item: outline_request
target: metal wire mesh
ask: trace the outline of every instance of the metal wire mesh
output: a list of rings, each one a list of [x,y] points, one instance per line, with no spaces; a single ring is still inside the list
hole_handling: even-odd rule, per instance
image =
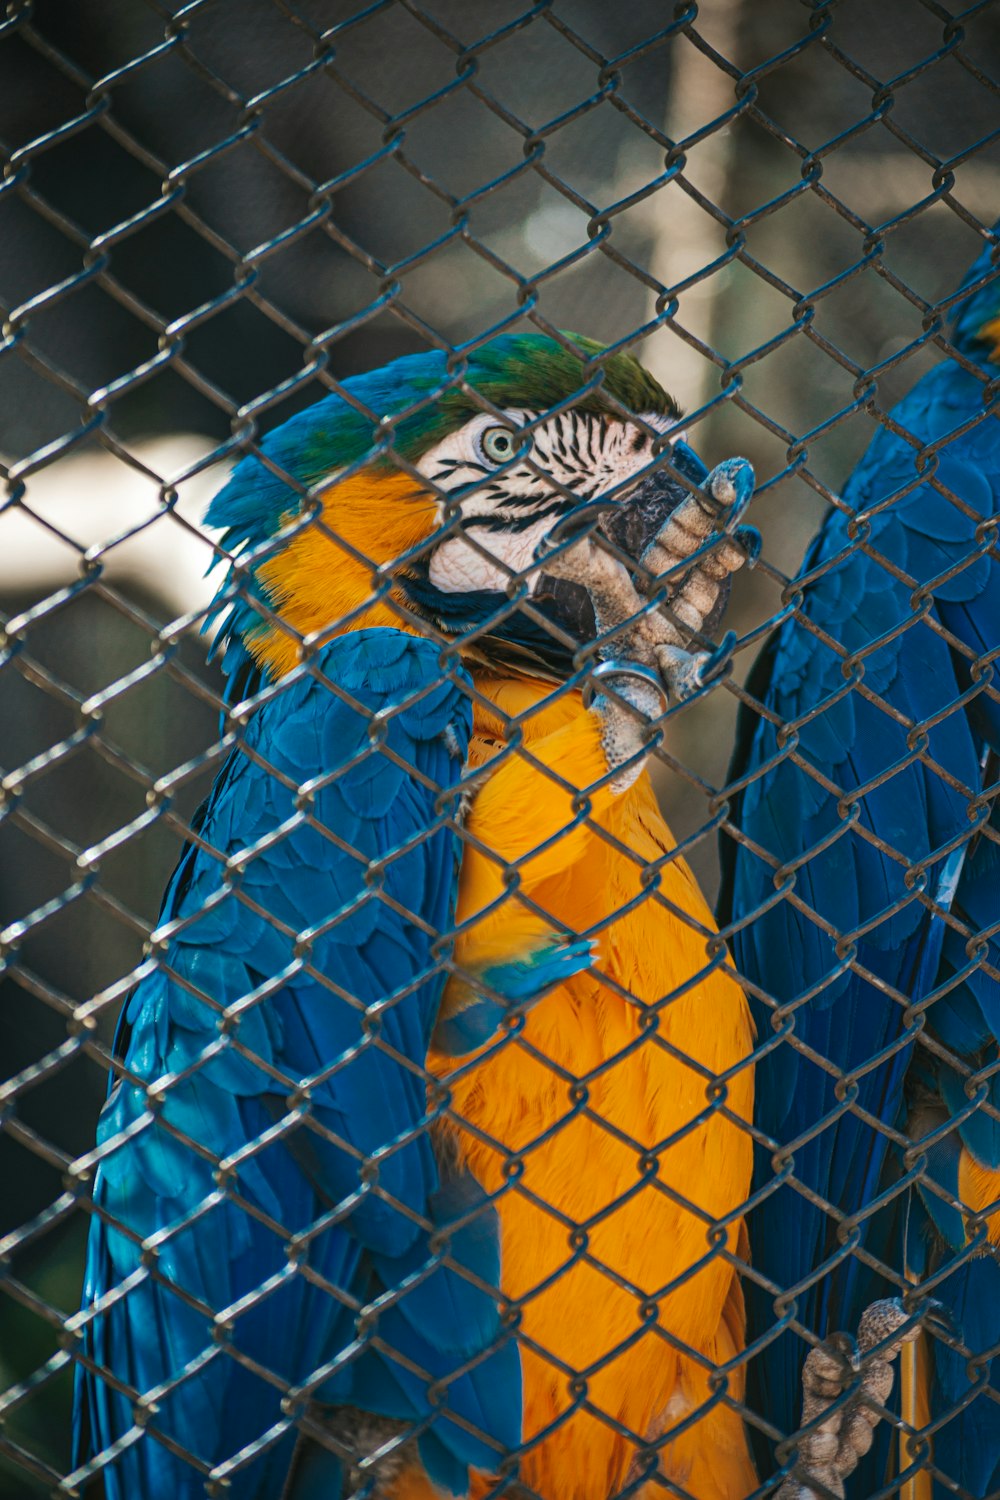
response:
[[[776,1297],[773,1336],[790,1327],[804,1356],[825,1332],[799,1320],[792,1289],[766,1285],[737,1230],[750,1201],[719,1215],[679,1189],[661,1163],[707,1121],[775,1149],[732,1098],[775,1043],[808,1052],[789,1023],[815,996],[772,1007],[774,1029],[722,1077],[670,1040],[659,1020],[692,985],[734,965],[711,928],[664,893],[661,877],[685,858],[710,896],[718,885],[717,836],[743,842],[726,773],[738,706],[767,713],[746,679],[755,652],[787,618],[819,637],[802,601],[832,561],[795,580],[804,545],[892,401],[953,349],[944,326],[962,268],[979,252],[998,208],[1000,7],[988,0],[955,12],[933,0],[710,5],[541,0],[535,4],[194,0],[187,4],[92,2],[80,8],[12,2],[2,27],[0,290],[6,313],[0,373],[6,489],[0,520],[3,871],[0,875],[4,1235],[0,1243],[0,1494],[100,1494],[117,1452],[70,1456],[71,1373],[85,1355],[78,1301],[95,1168],[116,1143],[93,1146],[108,1073],[130,1076],[111,1039],[122,1003],[167,953],[156,913],[169,874],[185,847],[206,847],[194,811],[259,709],[284,689],[245,683],[235,710],[200,635],[216,583],[200,577],[226,550],[200,519],[229,462],[260,449],[261,436],[359,371],[426,347],[447,354],[446,388],[464,388],[469,358],[491,335],[526,327],[562,341],[565,326],[635,353],[687,407],[686,430],[703,455],[746,451],[759,476],[751,517],[765,534],[761,562],[735,580],[728,621],[739,633],[733,669],[711,690],[663,715],[649,758],[677,845],[658,854],[627,847],[593,810],[602,785],[573,786],[522,743],[523,714],[507,714],[491,753],[533,765],[573,806],[592,840],[635,872],[636,900],[697,935],[705,963],[654,1000],[601,976],[633,1008],[638,1043],[697,1078],[700,1104],[670,1140],[635,1140],[617,1125],[606,1082],[620,1055],[568,1069],[510,1018],[501,1045],[561,1089],[565,1105],[542,1134],[492,1143],[506,1184],[566,1240],[566,1284],[577,1266],[638,1305],[666,1360],[679,1352],[703,1372],[703,1400],[658,1431],[633,1431],[597,1394],[621,1347],[581,1371],[517,1324],[532,1296],[506,1296],[505,1331],[559,1380],[558,1423],[586,1418],[625,1439],[634,1458],[612,1494],[691,1493],[667,1473],[667,1456],[717,1404],[738,1414],[773,1447],[785,1435],[742,1398],[742,1375],[757,1349],[710,1357],[679,1336],[668,1314],[704,1261],[721,1262]],[[599,1248],[610,1205],[581,1224],[522,1180],[532,1154],[570,1141],[577,1121],[632,1155],[638,1185],[655,1180],[704,1247],[652,1301]],[[924,1003],[911,1007],[881,1066],[914,1044],[938,1051],[965,1077],[969,1111],[990,1115],[995,1046],[977,1069],[927,1035]],[[860,1255],[858,1226],[876,1204],[829,1204],[798,1177],[786,1142],[773,1179],[817,1203],[842,1231],[840,1256]],[[895,1197],[927,1166],[896,1122],[860,1110],[854,1077],[839,1076],[839,1102],[908,1154]],[[222,1195],[245,1206],[239,1173],[272,1139],[263,1131],[233,1160],[188,1137]],[[419,1133],[462,1121],[452,1098],[473,1064],[439,1076],[410,1059],[431,1092]],[[258,761],[290,791],[287,828],[324,827],[313,805],[337,772],[295,786],[263,749]],[[308,1090],[272,1067],[279,1130],[309,1118]],[[239,1483],[247,1451],[213,1464],[182,1451],[209,1494]],[[220,1012],[218,1046],[268,1066],[239,1035],[239,1010],[268,1003],[262,992]],[[135,1404],[135,1441],[156,1442],[156,1406],[110,1368],[106,1378]],[[478,767],[459,778],[440,816],[475,851],[458,806],[482,785]],[[396,444],[399,423],[367,410],[382,455],[421,480]],[[253,558],[262,561],[303,528],[324,534],[307,486],[304,510]],[[316,1433],[316,1414],[288,1384],[280,1428]],[[968,1356],[976,1393],[989,1383],[989,1356],[966,1350],[960,1330],[933,1334]],[[964,1493],[917,1440],[899,1464],[932,1472],[944,1487]],[[359,1002],[311,961],[308,942],[293,962],[348,1006]],[[989,775],[970,793],[970,840],[992,807]],[[850,686],[891,717],[906,719],[855,672]],[[871,835],[884,853],[927,881],[920,859]],[[528,856],[492,854],[514,891]],[[915,755],[935,771],[924,724],[908,725]],[[603,380],[601,359],[580,365],[580,399]],[[786,726],[784,746],[805,779],[816,772]],[[512,1493],[514,1467],[498,1452],[494,1493]],[[444,675],[482,707],[452,652]],[[591,653],[558,692],[577,693],[594,669]],[[981,1213],[968,1252],[994,1254]],[[845,965],[855,963],[858,933],[835,933]],[[525,606],[524,576],[513,575],[506,615]],[[971,965],[986,964],[983,933],[967,930]],[[969,662],[979,688],[1000,643]],[[893,571],[860,525],[852,543]],[[795,1464],[786,1444],[765,1493]],[[387,574],[370,596],[398,610]],[[982,423],[995,414],[996,390],[984,379]],[[394,757],[386,728],[364,754]],[[596,1479],[578,1474],[579,1494],[607,1496]],[[780,893],[797,902],[787,866],[775,874]],[[889,1265],[885,1282],[905,1290],[906,1268]],[[342,1057],[308,1081],[312,1088],[337,1074]],[[837,1123],[824,1115],[796,1149]],[[263,1431],[251,1458],[283,1435]],[[620,909],[585,934],[598,941]],[[323,641],[306,640],[307,670]]]

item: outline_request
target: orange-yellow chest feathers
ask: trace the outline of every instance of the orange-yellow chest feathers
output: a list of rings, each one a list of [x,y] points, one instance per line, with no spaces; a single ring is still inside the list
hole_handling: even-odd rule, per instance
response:
[[[594,967],[546,993],[501,1044],[459,1061],[432,1052],[427,1065],[449,1088],[455,1149],[492,1195],[501,1224],[501,1289],[519,1311],[524,1389],[524,1452],[518,1477],[549,1500],[602,1500],[641,1478],[636,1454],[644,1443],[664,1439],[660,1474],[702,1500],[738,1500],[757,1486],[735,1404],[714,1406],[705,1369],[734,1358],[744,1338],[741,1293],[732,1258],[743,1253],[738,1213],[749,1192],[751,1167],[752,1029],[746,998],[708,951],[712,916],[658,812],[646,775],[620,796],[608,791],[594,719],[569,692],[545,704],[541,685],[492,679],[481,673],[471,762],[481,768],[498,759],[468,810],[459,895],[457,961],[474,969],[482,956],[492,960],[528,916],[595,937]],[[526,755],[504,755],[505,715],[516,716]],[[575,816],[570,788],[594,787],[589,822]],[[497,858],[520,872],[519,890],[503,900]],[[726,1384],[734,1402],[742,1396],[738,1369]],[[724,1100],[708,1092],[717,1077],[728,1078]],[[643,875],[658,870],[655,893]]]
[[[404,472],[372,467],[347,480],[334,483],[322,494],[322,512],[256,570],[278,621],[264,622],[247,643],[258,663],[280,677],[300,661],[302,641],[326,640],[344,632],[373,626],[390,627],[417,633],[417,626],[407,612],[397,586],[377,570],[387,568],[426,542],[439,524],[438,501]]]

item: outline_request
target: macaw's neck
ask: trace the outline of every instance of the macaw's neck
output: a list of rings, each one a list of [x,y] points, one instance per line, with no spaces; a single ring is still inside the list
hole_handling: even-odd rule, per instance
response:
[[[579,691],[560,691],[557,685],[524,676],[498,675],[472,663],[471,667],[478,692],[486,702],[478,698],[474,705],[474,739],[470,746],[469,759],[473,766],[481,765],[496,754],[496,750],[508,742],[516,731],[528,744],[563,727],[585,711]]]
[[[322,496],[322,514],[287,541],[275,555],[257,567],[257,578],[282,625],[267,622],[247,638],[247,646],[259,665],[278,678],[299,663],[304,638],[311,644],[366,627],[389,627],[420,635],[420,627],[406,608],[399,587],[377,577],[377,568],[403,557],[425,542],[439,524],[435,497],[402,472],[373,468],[331,486]]]

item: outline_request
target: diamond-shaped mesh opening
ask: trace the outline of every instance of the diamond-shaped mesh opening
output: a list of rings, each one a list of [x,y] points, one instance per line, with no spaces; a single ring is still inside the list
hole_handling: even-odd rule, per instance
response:
[[[956,11],[933,0],[764,5],[412,0],[99,0],[74,8],[35,0],[0,22],[0,458],[0,774],[0,1496],[513,1497],[986,1496],[1000,1493],[1000,1054],[1000,750],[997,406],[1000,11],[990,0]]]

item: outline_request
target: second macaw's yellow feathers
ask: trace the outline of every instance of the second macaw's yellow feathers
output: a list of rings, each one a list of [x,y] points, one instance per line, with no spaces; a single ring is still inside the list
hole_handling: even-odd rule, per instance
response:
[[[685,863],[667,857],[673,844],[644,774],[626,793],[587,790],[607,776],[597,719],[573,696],[530,711],[547,696],[543,686],[481,679],[476,684],[498,707],[478,714],[473,760],[484,767],[500,757],[470,806],[461,872],[457,961],[471,969],[502,954],[534,924],[543,935],[569,930],[595,939],[594,967],[556,988],[530,1010],[505,1044],[460,1062],[433,1054],[428,1065],[450,1085],[458,1151],[496,1200],[502,1224],[502,1290],[520,1310],[527,1452],[519,1476],[548,1500],[603,1500],[643,1474],[637,1455],[642,1443],[660,1444],[660,1471],[702,1500],[737,1500],[756,1485],[738,1414],[721,1401],[672,1441],[669,1434],[712,1400],[704,1362],[726,1363],[743,1344],[740,1284],[726,1255],[741,1254],[741,1224],[713,1228],[736,1211],[749,1192],[752,1141],[738,1122],[752,1113],[751,1022],[744,994],[706,954],[713,918]],[[521,713],[522,749],[505,749],[504,717]],[[507,865],[519,871],[516,890],[504,885]],[[743,1385],[737,1372],[727,1388],[739,1400]],[[730,1078],[722,1093],[711,1085],[720,1074]]]
[[[978,1214],[986,1213],[987,1236],[990,1244],[1000,1246],[1000,1172],[990,1168],[976,1159],[964,1145],[959,1160],[958,1188],[960,1201],[970,1212]]]
[[[1000,318],[995,318],[983,325],[979,332],[978,338],[991,346],[988,357],[992,363],[1000,362]]]

